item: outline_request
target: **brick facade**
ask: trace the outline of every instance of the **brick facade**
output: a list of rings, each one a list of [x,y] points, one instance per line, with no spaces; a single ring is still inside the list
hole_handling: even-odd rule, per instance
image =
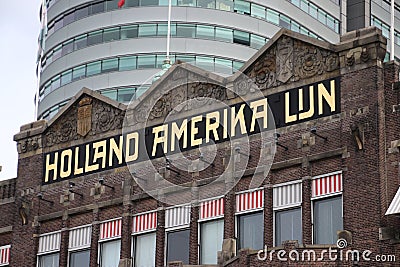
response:
[[[257,84],[265,96],[333,78],[340,77],[340,113],[279,128],[280,136],[272,166],[268,172],[261,172],[256,169],[259,155],[272,155],[271,149],[262,146],[258,135],[250,136],[250,149],[244,152],[252,155],[247,165],[241,161],[242,154],[233,159],[246,171],[234,188],[224,195],[224,240],[233,240],[237,239],[236,193],[248,190],[253,175],[262,179],[260,187],[264,190],[263,225],[263,242],[270,253],[272,249],[289,251],[295,248],[300,254],[307,249],[313,249],[318,253],[325,249],[336,248],[336,244],[326,245],[313,244],[313,216],[312,179],[318,176],[339,172],[342,178],[343,230],[352,233],[346,249],[370,250],[375,254],[395,255],[400,262],[399,247],[395,233],[400,231],[398,217],[384,215],[398,188],[399,182],[399,152],[397,142],[400,138],[398,123],[400,90],[394,90],[393,83],[399,81],[399,64],[395,62],[383,63],[386,41],[375,27],[347,33],[337,45],[314,40],[283,29],[242,68],[243,72]],[[15,136],[19,154],[18,178],[0,183],[0,204],[2,219],[0,223],[0,245],[11,245],[10,266],[37,267],[39,240],[43,234],[61,231],[59,267],[67,267],[69,254],[68,246],[70,228],[91,224],[90,267],[98,267],[100,227],[101,222],[122,217],[120,267],[132,266],[132,215],[150,211],[157,211],[155,266],[164,266],[166,254],[165,209],[169,206],[144,192],[138,184],[139,179],[158,179],[145,164],[151,163],[163,178],[181,184],[202,184],[226,171],[231,151],[229,146],[223,143],[217,144],[217,155],[212,166],[190,173],[181,169],[174,173],[164,159],[155,159],[151,162],[140,163],[133,175],[131,168],[123,166],[43,185],[43,165],[46,153],[84,144],[120,134],[127,107],[84,88],[56,117],[49,121],[38,121],[21,127],[21,132]],[[282,246],[274,247],[274,231],[273,186],[301,180],[301,192],[302,242],[286,241]],[[374,262],[332,261],[326,256],[319,262],[280,262],[276,257],[271,261],[257,259],[257,250],[242,249],[224,259],[220,266],[379,266]],[[189,226],[190,232],[189,265],[198,265],[200,256],[199,247],[199,208],[193,200]],[[77,134],[77,114],[84,97],[91,99],[92,115],[90,131],[84,136]],[[162,77],[143,97],[142,103],[153,96],[164,81]],[[281,68],[285,64],[289,64],[293,73],[288,79],[273,68]],[[231,188],[234,172],[228,172],[222,187]],[[179,65],[174,65],[166,75],[179,78]],[[184,151],[186,158],[197,158],[199,153],[198,149]],[[162,121],[166,114],[159,117],[149,118],[150,124],[155,125]],[[227,104],[238,103],[238,98],[227,96]],[[310,132],[311,127],[316,127],[318,136]],[[388,262],[385,266],[398,266],[398,263]],[[292,58],[284,57],[292,49]],[[168,266],[182,266],[178,261]],[[193,75],[202,76],[201,72],[195,70]],[[141,105],[133,109],[139,114]],[[199,194],[195,189],[188,194]],[[211,75],[205,81],[216,78]],[[392,233],[381,236],[381,232]],[[282,46],[290,48],[280,50]]]

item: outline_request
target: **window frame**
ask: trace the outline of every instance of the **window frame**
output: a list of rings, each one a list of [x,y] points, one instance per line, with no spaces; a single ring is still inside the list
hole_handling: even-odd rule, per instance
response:
[[[58,254],[59,260],[57,267],[61,266],[60,265],[60,252],[59,250],[57,251],[47,252],[45,253],[37,254],[37,267],[43,267],[41,260],[42,257],[44,256],[48,256]]]
[[[67,264],[68,267],[71,267],[71,254],[80,252],[87,251],[89,252],[89,267],[90,267],[90,258],[91,254],[90,251],[91,253],[90,245],[89,247],[79,248],[72,249],[68,249],[68,253]]]
[[[100,240],[98,242],[98,256],[97,263],[99,267],[102,267],[102,253],[103,249],[102,245],[105,243],[117,241],[121,242],[120,243],[120,252],[121,254],[122,245],[122,241],[121,236],[117,236],[119,237],[106,238],[108,239]]]
[[[137,241],[137,237],[140,236],[152,234],[154,234],[156,239],[156,244],[154,253],[156,253],[157,247],[157,228],[155,229],[147,230],[137,233],[132,233],[131,236],[131,256],[133,260],[133,267],[137,267],[136,264],[136,259]],[[154,259],[154,266],[156,266],[157,257],[155,254]]]
[[[190,228],[190,224],[188,225],[182,225],[174,227],[171,227],[167,229],[165,229],[165,235],[164,256],[164,265],[167,266],[168,260],[168,234],[172,232],[186,231],[187,229],[189,232],[189,245],[190,243],[190,235],[191,233]],[[190,258],[190,246],[189,249],[189,253],[188,257]],[[184,263],[184,265],[187,265],[189,263]]]
[[[199,265],[208,265],[203,263],[202,262],[201,260],[202,258],[201,252],[202,248],[202,235],[201,226],[202,224],[211,222],[216,221],[222,221],[223,223],[223,233],[225,230],[225,224],[224,215],[221,215],[217,216],[205,219],[198,220],[197,226],[198,232],[198,261]],[[224,239],[224,235],[223,234],[222,240]]]
[[[298,204],[289,207],[285,207],[277,208],[273,210],[273,243],[275,247],[280,246],[282,245],[278,244],[277,245],[276,233],[277,235],[276,229],[277,224],[276,217],[277,219],[276,213],[280,212],[289,211],[297,209],[300,209],[300,214],[301,228],[302,232],[301,235],[303,239],[303,213],[302,215],[303,209],[302,204]],[[303,244],[303,240],[298,240],[299,244]]]

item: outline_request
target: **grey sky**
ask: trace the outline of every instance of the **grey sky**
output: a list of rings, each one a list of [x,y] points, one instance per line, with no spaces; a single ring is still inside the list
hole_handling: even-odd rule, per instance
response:
[[[37,44],[37,39],[40,27],[39,14],[40,0],[8,1],[2,0],[0,4],[0,31],[2,35],[0,46],[1,59],[0,70],[0,149],[0,164],[2,167],[0,174],[0,180],[17,177],[17,155],[16,144],[13,140],[13,135],[19,132],[19,127],[23,124],[28,123],[34,120],[34,96],[37,86],[37,82],[35,72],[36,65],[35,64],[38,45]]]

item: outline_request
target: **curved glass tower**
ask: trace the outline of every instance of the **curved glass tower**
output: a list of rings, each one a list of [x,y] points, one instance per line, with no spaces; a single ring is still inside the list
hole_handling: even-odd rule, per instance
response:
[[[168,7],[168,0],[126,0],[123,8],[118,8],[118,0],[49,0],[41,10],[48,16],[42,16],[42,23],[47,33],[43,35],[44,44],[38,64],[39,85],[37,115],[37,119],[50,119],[74,95],[83,87],[88,87],[120,102],[127,102],[133,97],[139,97],[147,88],[146,81],[160,71],[166,54],[166,46]],[[346,31],[343,14],[345,1],[333,0],[314,1],[304,0],[172,0],[170,56],[171,63],[177,60],[192,62],[199,66],[223,75],[231,74],[247,60],[282,27],[320,39],[335,43],[339,41],[340,33]]]

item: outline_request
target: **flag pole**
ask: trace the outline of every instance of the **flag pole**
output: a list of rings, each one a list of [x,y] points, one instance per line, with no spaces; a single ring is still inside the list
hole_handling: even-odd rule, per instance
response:
[[[395,7],[394,0],[391,0],[391,19],[390,36],[391,47],[390,54],[390,60],[392,61],[394,60],[395,46],[395,31],[394,27],[395,21]]]
[[[166,57],[166,61],[167,59],[169,63],[170,61],[170,57],[169,59],[170,51],[170,45],[171,27],[171,16],[172,4],[172,0],[169,0],[168,5],[168,18],[167,35],[167,44]]]

